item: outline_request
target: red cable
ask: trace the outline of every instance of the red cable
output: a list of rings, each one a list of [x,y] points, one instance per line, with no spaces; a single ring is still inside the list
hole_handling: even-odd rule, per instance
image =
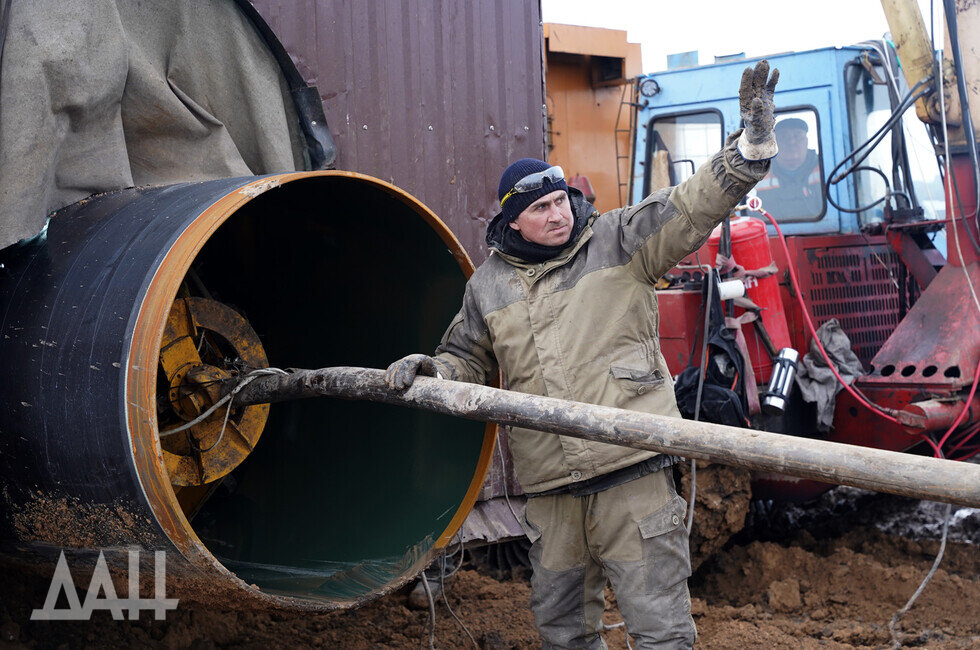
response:
[[[980,452],[980,445],[973,445],[975,446],[963,447],[961,450],[962,455],[956,457],[955,460],[962,460],[970,458]]]
[[[968,459],[980,452],[980,445],[969,447],[964,447],[962,450],[962,454],[954,457],[951,452],[950,456],[947,457],[951,460],[961,461]]]
[[[939,458],[945,458],[941,451],[940,447],[933,441],[931,437],[926,434],[922,434],[922,439],[929,444],[932,448],[934,452],[934,457]]]
[[[971,449],[972,447],[971,442],[978,429],[974,426],[970,426],[951,438],[946,444],[949,446],[948,455],[952,454],[962,449]]]
[[[787,263],[796,297],[799,302],[806,324],[814,341],[837,380],[859,403],[885,419],[901,425],[900,421],[886,412],[880,407],[870,402],[845,382],[838,372],[835,365],[830,359],[816,333],[816,329],[811,320],[800,289],[800,284],[793,265],[790,262],[792,258],[783,234],[775,219],[766,211],[760,206],[756,210],[768,219],[775,229],[786,256]],[[938,452],[938,448],[934,447]]]
[[[979,422],[969,427],[960,434],[960,439],[956,440],[956,444],[950,448],[950,452],[951,454],[963,448],[967,450],[975,448],[980,448],[980,443],[970,446],[963,447],[969,444],[980,430],[980,422]]]
[[[976,450],[966,455],[954,458],[948,459],[956,462],[960,462],[968,460],[976,455]]]
[[[978,384],[980,381],[980,363],[979,361],[975,373],[975,377],[968,397],[959,415],[949,429],[941,439],[938,446],[942,449],[942,446],[953,432],[959,425],[969,410],[977,390]],[[967,439],[973,437],[973,433]]]

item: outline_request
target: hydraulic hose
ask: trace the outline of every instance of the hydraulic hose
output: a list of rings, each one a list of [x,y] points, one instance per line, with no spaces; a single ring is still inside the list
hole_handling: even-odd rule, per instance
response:
[[[901,423],[890,413],[895,411],[874,404],[867,399],[856,389],[846,383],[840,375],[818,337],[801,292],[799,279],[792,264],[787,264],[790,273],[796,298],[800,304],[804,320],[811,335],[825,361],[839,383],[861,404],[883,418],[897,424]],[[757,207],[747,207],[760,213],[772,224],[775,229],[787,260],[792,259],[789,249],[784,236],[778,224],[771,214],[758,205]]]
[[[792,265],[788,263],[788,268],[792,279],[794,294],[799,303],[807,328],[828,366],[841,386],[851,394],[857,401],[883,418],[897,424],[901,424],[891,413],[895,411],[875,404],[866,398],[856,389],[846,383],[840,375],[818,337],[801,292],[799,279]],[[978,363],[970,392],[959,415],[937,444],[932,441],[927,435],[922,437],[933,449],[936,458],[944,457],[941,450],[951,435],[962,422],[969,410],[980,382],[980,363]],[[762,214],[774,227],[787,260],[792,258],[783,234],[778,224],[771,214],[764,210],[761,206],[753,207],[745,206]]]

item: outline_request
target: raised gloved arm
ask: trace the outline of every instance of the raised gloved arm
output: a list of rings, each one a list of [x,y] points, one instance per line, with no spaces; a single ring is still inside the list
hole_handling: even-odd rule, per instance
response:
[[[412,385],[416,376],[420,374],[426,376],[437,376],[436,360],[429,356],[422,354],[411,354],[389,365],[385,374],[385,380],[389,387],[398,390],[406,389]]]
[[[631,266],[636,276],[653,283],[685,256],[703,244],[715,226],[727,217],[732,210],[769,170],[771,158],[778,153],[774,133],[773,93],[779,75],[775,69],[770,78],[768,61],[761,61],[753,68],[746,68],[740,86],[740,105],[746,127],[730,134],[723,149],[698,168],[695,174],[675,187],[658,190],[638,204],[622,211],[623,249],[632,255]]]
[[[739,91],[739,101],[741,117],[744,123],[744,129],[737,142],[738,151],[745,159],[755,161],[772,159],[778,152],[774,131],[775,120],[773,94],[780,75],[778,69],[774,69],[770,76],[768,60],[761,60],[752,68],[747,68],[743,71]]]

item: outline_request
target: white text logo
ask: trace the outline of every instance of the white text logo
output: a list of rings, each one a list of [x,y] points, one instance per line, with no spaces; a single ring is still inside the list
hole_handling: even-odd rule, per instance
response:
[[[30,620],[89,620],[94,610],[109,610],[114,620],[125,620],[124,611],[128,611],[129,620],[139,620],[140,610],[153,610],[156,620],[164,620],[166,610],[176,610],[178,599],[166,599],[166,557],[164,551],[155,551],[154,564],[154,598],[141,599],[139,594],[140,572],[139,559],[141,553],[137,550],[129,550],[128,555],[128,598],[118,598],[103,554],[101,550],[83,603],[79,600],[64,552],[60,553],[58,562],[42,609],[33,609]],[[63,590],[69,607],[56,609],[59,595]],[[100,597],[100,591],[104,593],[104,597]]]

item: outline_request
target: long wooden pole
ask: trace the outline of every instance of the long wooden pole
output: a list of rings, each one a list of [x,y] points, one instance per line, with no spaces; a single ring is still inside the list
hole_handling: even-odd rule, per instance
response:
[[[980,465],[944,460],[870,448],[700,422],[576,402],[427,377],[417,377],[413,386],[403,392],[387,388],[381,370],[345,367],[334,367],[258,377],[243,387],[233,400],[237,404],[269,403],[319,396],[366,400],[414,407],[460,417],[521,427],[605,443],[672,454],[865,489],[980,508]]]

